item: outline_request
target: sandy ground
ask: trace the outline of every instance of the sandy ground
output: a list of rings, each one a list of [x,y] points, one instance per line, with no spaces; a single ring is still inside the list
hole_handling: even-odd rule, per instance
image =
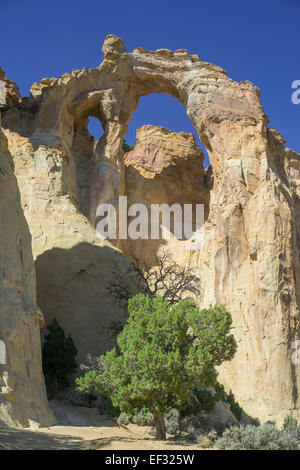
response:
[[[0,427],[0,449],[14,450],[19,449],[23,449],[50,450],[54,449],[61,450],[70,450],[74,449],[87,450],[201,450],[201,448],[195,444],[170,438],[166,441],[156,441],[151,432],[151,427],[138,426],[133,424],[126,426],[118,426],[116,421],[107,416],[101,415],[94,409],[65,405],[56,403],[52,406],[58,419],[59,424],[46,428],[34,430]]]

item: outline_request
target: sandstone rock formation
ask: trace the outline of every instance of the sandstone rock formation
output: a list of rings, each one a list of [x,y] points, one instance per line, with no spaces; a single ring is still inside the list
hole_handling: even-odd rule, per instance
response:
[[[39,328],[43,326],[43,316],[36,302],[35,274],[31,246],[31,239],[29,229],[21,207],[19,190],[15,176],[13,162],[7,146],[7,141],[2,131],[0,118],[0,286],[0,340],[1,344],[0,375],[0,426],[7,425],[18,427],[34,425],[52,425],[55,421],[53,415],[48,406],[41,364],[41,349]]]
[[[126,278],[128,262],[119,250],[106,241],[100,241],[95,229],[83,214],[79,202],[80,180],[89,164],[83,158],[88,158],[88,154],[77,152],[83,161],[82,167],[77,161],[70,161],[67,155],[41,138],[40,144],[32,140],[30,130],[35,117],[36,103],[26,99],[17,107],[8,107],[4,114],[5,130],[11,154],[14,158],[15,170],[21,192],[22,206],[32,234],[32,247],[37,277],[37,302],[44,314],[47,326],[55,317],[68,335],[70,333],[78,350],[77,363],[83,362],[87,354],[99,355],[105,351],[112,340],[109,328],[113,322],[117,322],[124,313],[122,308],[109,293],[107,287],[113,282],[118,280],[129,288],[134,294],[135,290],[132,280]],[[94,145],[87,132],[83,147],[85,152]],[[14,126],[19,126],[18,132]],[[87,181],[83,180],[84,184],[88,185]]]
[[[213,175],[206,222],[189,246],[194,249],[181,260],[198,268],[202,288],[201,305],[222,302],[232,312],[238,351],[234,360],[220,368],[220,379],[234,394],[247,413],[262,420],[273,419],[280,421],[292,410],[300,418],[299,397],[300,373],[291,360],[293,341],[299,339],[299,223],[297,219],[299,208],[298,174],[300,155],[284,148],[284,142],[278,133],[267,128],[268,119],[262,108],[259,90],[249,81],[238,83],[229,78],[224,70],[182,50],[173,52],[165,49],[150,52],[139,47],[131,53],[125,50],[122,39],[108,35],[103,46],[104,60],[98,69],[76,70],[59,78],[45,79],[31,88],[31,98],[22,100],[4,109],[3,120],[21,188],[23,206],[33,238],[33,250],[37,260],[38,298],[47,320],[55,315],[78,340],[79,331],[89,341],[87,331],[94,328],[100,336],[103,329],[102,318],[118,312],[116,306],[103,309],[103,291],[94,297],[96,287],[118,275],[123,283],[123,255],[109,244],[97,241],[94,229],[98,204],[105,202],[117,203],[119,194],[145,198],[145,194],[126,188],[126,182],[140,158],[135,154],[126,157],[127,164],[134,163],[126,174],[121,148],[131,118],[141,96],[156,93],[171,94],[184,104],[187,113],[209,154]],[[89,116],[99,117],[105,133],[95,144],[88,135],[87,126]],[[169,169],[162,164],[152,180],[172,184],[163,177]],[[143,170],[139,164],[137,178],[151,179],[143,161]],[[201,196],[205,197],[205,185],[199,185]],[[203,175],[199,158],[199,178]],[[104,262],[100,253],[108,253]],[[115,266],[110,268],[112,254]],[[178,157],[175,166],[181,168]]]
[[[258,250],[266,250],[267,241],[279,238],[275,220],[268,221],[270,214],[265,214],[266,220],[262,220],[262,215],[257,216],[257,211],[266,211],[266,204],[258,199],[254,204],[256,213],[254,221],[247,222],[253,210],[245,213],[248,219],[244,220],[243,212],[233,213],[229,211],[228,219],[222,219],[231,206],[227,195],[227,200],[219,207],[215,208],[215,215],[210,212],[202,229],[190,240],[186,242],[172,239],[168,242],[161,240],[155,246],[155,250],[151,251],[151,241],[145,240],[122,242],[122,248],[127,256],[154,262],[156,253],[162,248],[172,252],[174,258],[181,263],[197,268],[201,282],[202,292],[201,305],[217,302],[227,303],[231,299],[230,308],[234,315],[235,334],[239,342],[239,349],[236,358],[229,364],[224,364],[220,371],[223,382],[227,385],[227,389],[233,388],[250,415],[265,420],[270,416],[266,412],[274,407],[278,398],[273,377],[269,383],[274,388],[268,404],[266,397],[260,409],[257,400],[257,395],[252,389],[246,394],[249,377],[256,381],[256,387],[262,395],[266,385],[263,378],[268,379],[272,362],[271,353],[264,351],[271,347],[274,340],[272,353],[276,353],[281,336],[282,330],[276,332],[276,317],[271,321],[266,315],[262,321],[258,316],[246,316],[234,311],[234,302],[242,303],[244,295],[253,295],[253,309],[261,299],[253,284],[252,269],[261,262],[260,274],[266,264],[271,262],[271,256],[266,260],[261,252],[262,260],[257,260]],[[169,177],[163,173],[164,167],[160,162],[168,162],[168,151],[165,144],[165,139],[158,129],[151,126],[144,126],[138,133],[137,144],[134,150],[125,155],[126,174],[126,193],[132,203],[146,202],[161,203],[160,193],[164,194],[163,198],[170,204],[181,199],[174,188],[178,188],[180,194],[184,194],[184,189],[181,185],[180,169],[174,166],[173,192]],[[290,193],[289,203],[294,212],[289,229],[293,230],[297,246],[292,249],[296,254],[299,243],[299,225],[297,214],[299,210],[299,198],[300,156],[284,146],[284,141],[277,131],[268,128],[267,135],[269,148],[274,168],[289,189]],[[231,229],[236,229],[236,239],[223,240],[215,227],[221,224],[232,224]],[[292,279],[285,267],[281,295],[282,301],[290,302],[288,286]],[[201,184],[198,188],[199,194],[211,187],[210,168],[203,179],[203,169]],[[239,246],[237,240],[242,241],[245,232],[244,225],[250,231],[240,252],[234,253]],[[263,187],[263,181],[260,196],[264,202],[269,196],[270,187]],[[255,240],[263,239],[260,244],[247,247],[246,242],[252,238],[255,230]],[[287,413],[287,408],[272,417],[281,422]],[[249,370],[243,371],[251,352],[257,359],[248,365]],[[238,281],[238,292],[234,290],[233,283],[241,268],[241,272]],[[282,350],[276,358],[274,367],[280,367]],[[154,174],[159,176],[159,184],[149,183]],[[208,265],[208,254],[213,250],[213,266]],[[296,378],[296,368],[291,359],[292,347],[289,358],[291,367]],[[210,199],[201,197],[197,202],[207,205]],[[185,175],[187,180],[194,175],[190,168]],[[295,277],[298,272],[298,260],[295,259]],[[171,132],[173,143],[177,142],[177,135]],[[289,290],[297,295],[297,284]],[[279,294],[279,285],[274,283],[273,288]],[[288,231],[279,236],[289,239]],[[254,402],[251,408],[244,397]],[[273,336],[266,337],[269,326]],[[275,369],[273,373],[275,377],[281,375]],[[159,163],[155,161],[156,151],[159,156]],[[276,252],[280,260],[283,254]],[[222,201],[220,188],[220,195],[217,201]],[[214,209],[211,203],[208,210]],[[293,314],[288,317],[292,322]],[[280,201],[278,205],[284,211]],[[240,354],[240,363],[236,362]],[[289,393],[287,387],[284,393]],[[214,191],[210,191],[213,198]],[[169,196],[174,195],[174,200]],[[241,388],[243,392],[239,395]]]
[[[125,191],[128,207],[137,203],[142,204],[148,209],[149,219],[148,235],[149,239],[144,240],[140,239],[136,240],[119,240],[119,246],[129,259],[134,257],[149,264],[155,264],[157,257],[162,250],[172,252],[174,257],[180,261],[185,261],[186,253],[185,242],[176,238],[174,230],[168,233],[169,239],[163,238],[161,232],[159,240],[151,240],[151,204],[166,204],[170,207],[174,204],[179,204],[182,208],[184,204],[192,204],[193,210],[193,223],[196,224],[195,206],[202,203],[205,207],[207,217],[209,204],[209,190],[205,182],[205,172],[203,168],[204,154],[196,144],[194,136],[186,132],[176,133],[162,127],[145,125],[137,130],[137,135],[135,148],[124,156],[125,168]],[[132,219],[128,216],[128,226]]]

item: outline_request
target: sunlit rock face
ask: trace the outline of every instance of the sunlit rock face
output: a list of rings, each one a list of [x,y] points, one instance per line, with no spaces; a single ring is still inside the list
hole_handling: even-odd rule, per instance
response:
[[[208,216],[209,200],[209,191],[205,179],[205,172],[203,168],[204,154],[196,144],[194,135],[184,132],[176,133],[159,126],[145,125],[137,130],[136,144],[133,150],[124,156],[125,168],[125,192],[128,208],[135,204],[142,204],[147,208],[148,226],[148,239],[133,240],[129,238],[125,240],[120,239],[118,244],[129,259],[136,258],[147,264],[154,265],[157,261],[157,256],[163,252],[169,251],[177,262],[186,262],[186,240],[190,235],[185,233],[185,228],[195,230],[197,221],[196,210],[196,205],[203,205],[204,218]],[[161,208],[164,203],[171,207],[180,206],[179,223],[179,240],[174,229],[174,215],[170,217],[171,222],[169,230],[165,224],[161,227],[159,237],[151,240],[151,210],[155,204]],[[184,210],[188,205],[192,205],[192,223],[190,227]],[[128,227],[130,227],[132,217],[128,217]],[[204,222],[198,217],[198,223]],[[185,221],[187,227],[183,226]],[[159,222],[163,222],[162,217]]]
[[[0,116],[0,426],[7,425],[17,427],[26,427],[34,425],[50,425],[54,423],[54,417],[48,407],[41,362],[40,328],[43,324],[43,315],[36,303],[36,291],[34,265],[32,256],[30,232],[21,206],[19,190],[14,171],[13,161],[7,146],[7,141],[2,130]]]
[[[221,367],[219,379],[232,390],[247,414],[262,420],[274,419],[280,422],[292,408],[299,417],[299,370],[292,362],[292,344],[299,336],[299,230],[297,216],[299,211],[298,176],[299,155],[285,148],[283,139],[276,132],[267,129],[267,118],[262,108],[259,90],[249,81],[238,83],[229,78],[222,68],[206,62],[184,50],[171,51],[164,49],[150,51],[138,48],[131,52],[126,51],[120,38],[108,35],[103,45],[104,61],[98,68],[78,70],[58,78],[45,79],[32,87],[30,99],[16,99],[3,111],[3,122],[16,167],[24,211],[33,237],[33,249],[37,270],[38,300],[48,321],[55,316],[79,343],[81,354],[90,348],[106,347],[104,327],[112,312],[118,318],[118,307],[106,295],[106,287],[116,275],[121,283],[126,282],[126,262],[121,252],[108,243],[99,241],[95,235],[96,209],[103,201],[117,204],[120,193],[136,199],[145,198],[141,185],[131,189],[132,171],[137,170],[136,181],[146,177],[145,188],[151,192],[151,152],[143,154],[142,166],[138,153],[122,156],[122,143],[132,115],[138,105],[140,97],[153,93],[170,93],[182,103],[210,157],[211,169],[203,177],[202,158],[191,155],[191,165],[200,182],[198,196],[192,183],[192,199],[204,201],[207,207],[205,224],[190,242],[190,250],[181,256],[181,262],[197,267],[202,287],[201,306],[223,302],[232,313],[234,329],[238,344],[238,351],[234,359]],[[164,184],[167,199],[175,179],[175,170],[188,181],[192,180],[187,160],[181,163],[182,148],[171,149],[171,145],[164,153],[175,162],[175,168],[159,157],[159,171],[154,171],[153,183],[161,182],[159,198],[164,197]],[[102,124],[104,133],[100,140],[94,143],[87,131],[88,116],[98,117]],[[148,148],[159,142],[154,132],[147,144],[138,143],[137,149]],[[165,176],[172,167],[172,182]],[[164,148],[166,139],[163,135],[160,147]],[[135,248],[131,243],[129,255],[133,255]],[[182,188],[182,196],[187,197],[186,188]],[[137,256],[142,245],[136,244]]]
[[[18,108],[10,107],[5,111],[6,133],[11,154],[14,158],[15,170],[21,192],[22,205],[32,236],[32,247],[36,270],[37,302],[44,314],[47,326],[55,317],[68,335],[70,333],[78,350],[77,363],[83,363],[88,353],[99,357],[112,343],[112,336],[110,328],[113,322],[118,322],[124,313],[122,308],[109,293],[108,287],[114,282],[119,282],[135,294],[135,287],[130,279],[127,279],[128,262],[120,251],[110,243],[99,238],[94,227],[83,213],[80,202],[81,191],[88,190],[88,182],[84,179],[89,163],[88,150],[93,148],[94,144],[87,132],[85,144],[78,138],[85,153],[81,155],[77,147],[74,157],[76,161],[71,162],[67,154],[59,148],[50,146],[43,137],[40,144],[31,138],[31,126],[35,118],[36,108],[35,100],[24,100]],[[83,160],[78,164],[77,157]],[[47,329],[42,329],[43,335]]]

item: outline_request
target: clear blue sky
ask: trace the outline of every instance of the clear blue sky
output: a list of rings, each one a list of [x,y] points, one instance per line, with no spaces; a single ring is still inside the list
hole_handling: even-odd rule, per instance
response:
[[[19,86],[23,96],[28,95],[31,84],[45,77],[58,76],[73,69],[98,66],[103,58],[101,47],[106,34],[112,33],[124,39],[126,49],[130,51],[139,46],[149,49],[167,48],[172,50],[183,48],[199,55],[201,59],[220,65],[228,71],[230,77],[238,81],[248,79],[261,89],[263,106],[270,119],[270,126],[278,129],[287,141],[288,146],[300,152],[300,105],[293,105],[291,101],[291,83],[295,80],[300,80],[300,0],[168,0],[128,1],[113,0],[51,0],[47,3],[40,0],[0,0],[0,65]],[[183,106],[172,97],[163,95],[152,95],[141,99],[140,105],[132,119],[126,140],[134,145],[136,128],[144,124],[162,125],[174,130],[195,132],[185,113]]]

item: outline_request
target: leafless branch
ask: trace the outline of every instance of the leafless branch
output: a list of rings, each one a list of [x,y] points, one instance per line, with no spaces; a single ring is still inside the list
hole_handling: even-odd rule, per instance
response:
[[[134,292],[128,287],[124,285],[124,281],[118,280],[108,287],[108,292],[122,307],[124,311],[124,317],[107,328],[110,332],[111,336],[116,336],[123,328],[127,318],[128,300],[138,292],[142,292],[152,298],[161,296],[169,301],[172,305],[184,299],[188,299],[196,301],[200,295],[200,281],[194,269],[189,267],[181,266],[174,260],[169,252],[165,251],[158,257],[155,267],[145,262],[141,262],[135,257],[133,263],[129,267],[127,273],[128,285],[136,285],[136,291]]]

